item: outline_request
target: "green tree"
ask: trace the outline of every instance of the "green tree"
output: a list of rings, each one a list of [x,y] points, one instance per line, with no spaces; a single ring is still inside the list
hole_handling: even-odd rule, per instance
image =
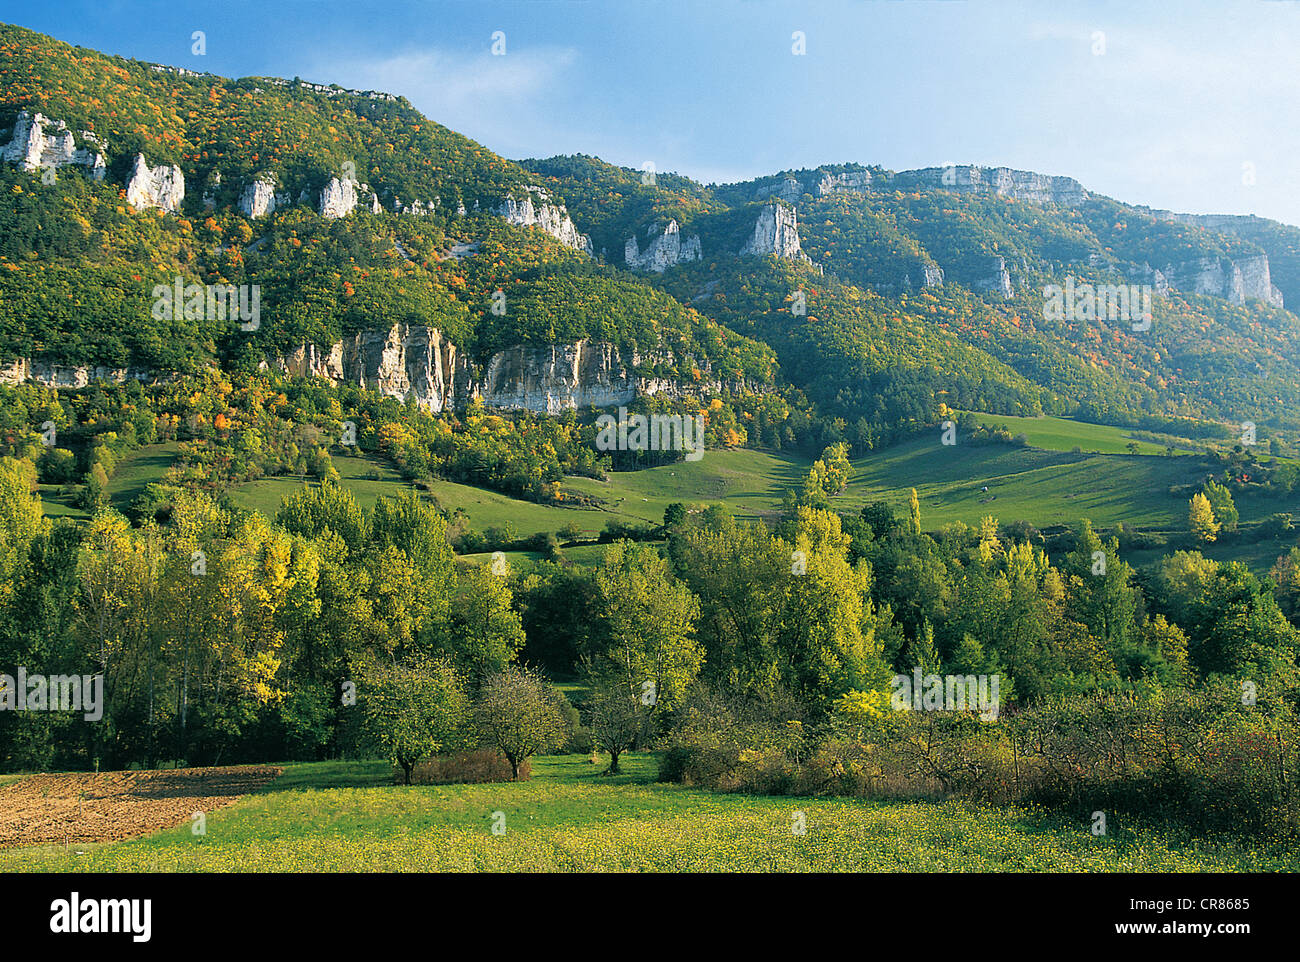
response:
[[[469,703],[461,680],[449,663],[415,655],[408,662],[365,661],[359,667],[359,706],[362,712],[365,737],[383,756],[403,771],[405,784],[410,785],[412,771],[420,760],[440,751],[453,750],[462,744]]]
[[[620,773],[619,758],[624,752],[634,748],[642,732],[643,718],[637,699],[629,692],[626,685],[616,678],[598,680],[593,687],[586,705],[587,726],[597,747],[610,754],[611,762],[605,774],[614,775]]]
[[[637,701],[644,706],[647,719],[660,708],[673,708],[700,671],[704,653],[694,634],[701,604],[688,588],[673,578],[667,563],[652,546],[622,540],[609,546],[596,576],[600,610],[605,633],[604,662]]]
[[[1213,481],[1209,481],[1205,485],[1202,492],[1209,502],[1213,516],[1220,523],[1221,531],[1233,532],[1237,530],[1239,518],[1239,512],[1235,505],[1231,492],[1223,485]]]
[[[1198,540],[1207,543],[1215,541],[1220,527],[1208,498],[1203,493],[1196,493],[1189,502],[1189,527]]]
[[[474,708],[474,718],[483,741],[501,751],[511,765],[513,778],[517,781],[521,764],[533,755],[562,747],[568,735],[561,694],[531,669],[518,666],[508,666],[502,671],[487,678],[483,684]]]

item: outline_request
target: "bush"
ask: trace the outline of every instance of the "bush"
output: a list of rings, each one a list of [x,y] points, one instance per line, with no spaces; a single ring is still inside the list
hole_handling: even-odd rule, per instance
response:
[[[451,754],[430,756],[417,764],[412,773],[412,784],[442,784],[485,783],[509,781],[513,778],[510,762],[499,752],[488,748]],[[519,778],[526,780],[531,772],[531,764],[526,760],[519,765]],[[395,779],[400,780],[400,774]]]

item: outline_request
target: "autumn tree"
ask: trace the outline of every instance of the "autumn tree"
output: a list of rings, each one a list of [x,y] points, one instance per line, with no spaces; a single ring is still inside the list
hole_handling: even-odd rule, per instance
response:
[[[1221,526],[1216,519],[1211,504],[1206,495],[1199,492],[1192,497],[1189,503],[1189,525],[1192,532],[1200,542],[1211,543],[1215,540]]]

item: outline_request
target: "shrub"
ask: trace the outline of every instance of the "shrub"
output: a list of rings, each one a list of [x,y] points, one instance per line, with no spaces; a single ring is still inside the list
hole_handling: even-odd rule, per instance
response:
[[[490,749],[480,749],[452,754],[430,756],[417,764],[412,773],[412,784],[441,784],[484,783],[510,781],[513,777],[511,764],[500,752]],[[519,765],[519,777],[526,780],[531,774],[531,763],[526,760]]]

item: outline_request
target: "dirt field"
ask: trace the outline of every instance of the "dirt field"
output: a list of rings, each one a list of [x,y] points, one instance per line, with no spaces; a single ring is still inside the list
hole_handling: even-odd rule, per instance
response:
[[[283,769],[260,766],[229,767],[85,774],[44,774],[28,776],[15,783],[0,786],[0,848],[24,845],[100,842],[139,836],[187,822],[195,811],[211,812],[271,782]]]

